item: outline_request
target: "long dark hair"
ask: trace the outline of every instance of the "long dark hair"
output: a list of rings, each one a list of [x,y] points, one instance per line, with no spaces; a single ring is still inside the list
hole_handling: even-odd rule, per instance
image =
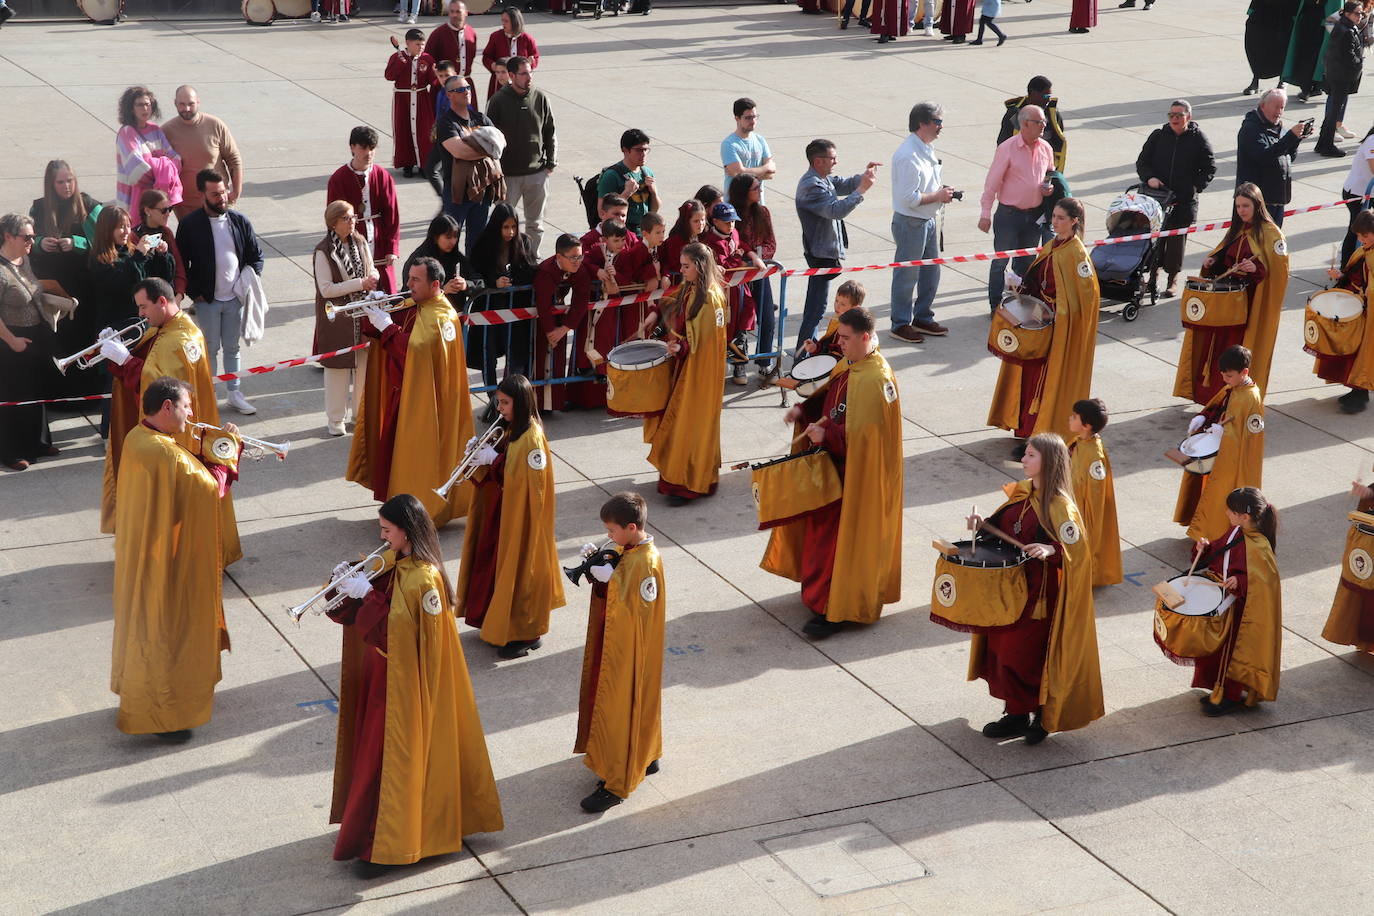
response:
[[[508,263],[512,282],[520,273],[531,273],[538,268],[528,238],[522,231],[519,216],[509,204],[502,202],[496,204],[492,209],[485,227],[472,249],[470,257],[490,285]],[[502,226],[508,220],[514,220],[516,229],[515,236],[511,241],[508,255],[503,256],[504,241],[501,234]]]
[[[532,423],[541,423],[534,389],[526,376],[517,373],[508,376],[497,385],[497,390],[511,398],[513,405],[512,416],[506,441],[507,445],[524,435]]]
[[[691,240],[690,229],[691,220],[696,211],[705,214],[707,208],[698,200],[692,199],[684,202],[679,208],[677,219],[668,233],[670,237],[676,237],[686,241]]]
[[[83,225],[89,215],[84,196],[80,190],[76,174],[65,159],[52,159],[45,166],[43,206],[37,230],[41,236],[65,237],[69,227]],[[72,171],[74,191],[71,200],[64,200],[58,197],[54,188],[56,174],[64,169]]]
[[[151,105],[149,123],[154,124],[161,119],[160,106],[154,93],[145,86],[138,85],[129,87],[122,93],[118,103],[118,117],[121,125],[137,128],[137,121],[133,111],[134,105],[137,99],[144,96],[149,98]]]
[[[421,502],[414,495],[402,493],[388,499],[378,510],[380,517],[403,530],[411,544],[411,556],[434,567],[442,581],[449,602],[455,601],[453,589],[444,567],[438,535],[432,520]]]
[[[114,233],[121,223],[127,222],[132,226],[129,212],[121,206],[107,206],[101,210],[95,226],[94,235],[88,257],[93,261],[98,261],[104,264],[113,264],[120,256],[114,240]]]
[[[741,174],[734,177],[729,184],[728,193],[729,203],[734,207],[749,238],[756,242],[762,241],[767,232],[770,220],[767,208],[760,203],[750,201],[750,194],[754,188],[762,184],[755,175]]]
[[[1233,490],[1226,496],[1226,507],[1237,514],[1249,515],[1255,527],[1266,539],[1272,548],[1276,547],[1278,520],[1277,510],[1269,503],[1260,490],[1254,487],[1241,487]]]
[[[432,219],[427,231],[425,240],[413,251],[403,267],[403,273],[408,274],[410,268],[420,257],[428,257],[436,259],[444,269],[446,277],[452,278],[462,273],[467,262],[462,253],[462,244],[456,243],[451,251],[445,252],[439,247],[437,239],[441,236],[451,234],[458,236],[460,232],[460,226],[455,218],[445,213],[440,213]]]
[[[1244,182],[1237,186],[1234,193],[1234,198],[1245,197],[1254,207],[1253,232],[1252,238],[1257,242],[1260,236],[1261,225],[1266,222],[1273,224],[1273,218],[1266,206],[1262,192],[1254,183]],[[1246,226],[1235,213],[1234,204],[1232,222],[1216,251],[1224,251],[1246,230]]]

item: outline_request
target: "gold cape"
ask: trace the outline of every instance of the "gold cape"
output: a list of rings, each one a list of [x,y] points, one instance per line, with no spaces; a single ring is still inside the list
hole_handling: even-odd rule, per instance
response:
[[[1059,571],[1047,565],[1046,575],[1059,574],[1059,589],[1052,615],[1045,663],[1040,686],[1041,724],[1049,732],[1067,731],[1083,727],[1105,714],[1102,690],[1092,587],[1092,556],[1080,513],[1072,501],[1057,495],[1050,503],[1050,525],[1043,525],[1063,550],[1063,562]],[[975,633],[972,637],[968,680],[976,680],[980,676],[986,647],[986,636]],[[1032,497],[1031,481],[1023,480],[1003,487],[1009,498],[1003,507]]]
[[[1342,559],[1341,575],[1331,609],[1322,633],[1322,638],[1339,645],[1351,646],[1362,652],[1374,652],[1374,643],[1361,639],[1359,628],[1363,609],[1363,596],[1369,592],[1366,586],[1374,584],[1370,582],[1370,558],[1374,545],[1374,538],[1361,531],[1353,522],[1350,526]],[[1364,512],[1374,511],[1374,501],[1361,499],[1358,508]],[[1351,559],[1355,551],[1363,551],[1357,563]],[[1347,580],[1356,588],[1347,587]]]
[[[1055,316],[1049,353],[1045,360],[1040,392],[1031,403],[1035,419],[1031,434],[1058,432],[1067,442],[1071,437],[1067,424],[1074,402],[1090,397],[1099,314],[1100,294],[1091,260],[1081,240],[1074,236],[1055,249],[1052,241],[1042,246],[1032,266],[1051,256],[1056,293]],[[1023,371],[1021,366],[1008,362],[1002,362],[987,420],[988,425],[1008,430],[1016,430],[1019,420]]]
[[[192,387],[192,420],[219,426],[220,418],[203,335],[187,312],[180,311],[160,328],[149,328],[130,351],[136,352],[148,344],[137,393],[128,389],[117,378],[113,382],[106,458],[102,485],[101,532],[110,534],[116,531],[116,488],[122,449],[127,435],[142,419],[142,396],[150,383],[163,376],[187,381]],[[229,492],[220,503],[225,567],[243,558],[232,497]],[[198,452],[189,428],[172,438],[194,454]]]
[[[605,782],[605,789],[624,799],[642,782],[647,766],[662,755],[661,702],[666,600],[664,574],[660,557],[651,537],[639,545],[621,551],[621,558],[601,600],[593,592],[583,662],[578,729],[573,753],[585,753],[584,764]],[[596,653],[600,652],[599,677],[593,682]],[[602,631],[598,604],[604,604],[605,620]]]
[[[1090,438],[1076,440],[1071,455],[1071,471],[1074,500],[1082,515],[1093,559],[1093,586],[1116,585],[1123,580],[1120,543],[1113,477],[1104,442],[1098,434]]]
[[[114,630],[110,689],[121,697],[117,728],[131,734],[166,732],[203,726],[212,716],[214,686],[221,678],[220,651],[230,648],[221,595],[222,568],[218,485],[202,464],[170,436],[140,424],[130,431],[123,446],[118,483],[121,494],[116,521],[114,587]]]
[[[1359,346],[1349,366],[1344,383],[1350,386],[1367,390],[1374,389],[1374,316],[1374,308],[1370,308],[1374,301],[1374,248],[1370,249],[1359,247],[1352,254],[1346,265],[1346,271],[1358,260],[1364,259],[1366,280],[1363,292],[1365,311],[1364,332]],[[1317,371],[1316,367],[1321,361],[1319,357],[1314,363],[1314,375]]]
[[[689,348],[688,356],[678,363],[667,407],[661,415],[644,418],[643,439],[650,444],[649,461],[658,471],[663,480],[701,494],[710,493],[718,482],[721,459],[720,418],[724,386],[726,327],[725,296],[719,287],[710,290],[698,314],[686,322],[686,336]],[[684,284],[681,290],[682,301],[691,301],[694,293],[689,285]]]
[[[438,572],[428,564],[408,556],[395,561],[390,610],[387,620],[386,716],[379,796],[371,862],[382,864],[408,864],[430,856],[459,851],[463,835],[504,829],[500,802],[452,608]],[[335,772],[330,824],[340,822],[352,780],[354,732],[363,653],[379,650],[364,643],[354,627],[344,627]]]
[[[1247,688],[1245,704],[1253,707],[1261,701],[1275,701],[1279,687],[1282,634],[1281,582],[1273,549],[1262,533],[1253,529],[1244,529],[1247,571],[1247,595],[1234,642],[1226,653],[1211,699],[1215,704],[1222,701],[1226,678],[1243,683]]]
[[[1225,499],[1233,489],[1246,486],[1261,487],[1264,444],[1264,409],[1259,385],[1251,384],[1234,389],[1222,420],[1223,438],[1211,472],[1205,476],[1183,471],[1175,513],[1174,522],[1188,527],[1187,536],[1195,541],[1202,537],[1216,541],[1232,528],[1225,513]],[[1230,389],[1222,388],[1207,406],[1217,403]]]
[[[496,563],[495,586],[480,630],[482,641],[501,647],[513,640],[532,640],[548,632],[550,611],[566,604],[555,540],[555,491],[553,469],[542,425],[534,420],[524,434],[507,446],[501,494],[499,537],[495,557],[478,557],[478,528],[489,500],[497,497],[490,487],[475,487],[464,536],[464,546],[458,589],[457,616],[466,616],[465,597],[474,563]]]
[[[894,375],[882,354],[876,350],[860,361],[837,365],[830,378],[849,372],[845,412],[846,455],[842,500],[832,580],[825,616],[831,622],[848,621],[866,624],[877,622],[884,604],[900,601],[902,513],[904,486],[900,405]],[[780,576],[800,582],[802,556],[807,547],[804,541],[805,518],[773,528],[760,568]]]
[[[445,503],[433,491],[447,479],[461,460],[474,426],[459,316],[442,294],[418,306],[410,334],[402,382],[396,433],[388,478],[384,491],[388,497],[407,492],[419,498],[437,527],[468,511],[472,485],[466,482],[452,488]],[[379,340],[370,342],[365,383],[345,478],[375,491],[373,461],[381,446],[381,425],[392,381],[387,358]]]
[[[1281,310],[1288,284],[1289,262],[1286,240],[1281,230],[1272,223],[1260,222],[1258,240],[1251,236],[1250,248],[1266,269],[1266,278],[1256,285],[1250,303],[1243,343],[1252,353],[1250,376],[1262,390],[1266,390]],[[1194,399],[1191,380],[1193,329],[1185,327],[1184,339],[1180,353],[1174,391],[1175,396]],[[1207,255],[1214,258],[1220,255],[1222,248],[1220,244]]]

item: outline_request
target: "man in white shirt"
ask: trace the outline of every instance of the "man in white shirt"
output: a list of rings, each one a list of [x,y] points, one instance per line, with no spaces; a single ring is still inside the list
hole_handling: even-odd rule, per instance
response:
[[[898,148],[892,157],[892,233],[897,245],[894,259],[898,262],[939,257],[938,216],[943,205],[954,199],[954,190],[941,182],[941,162],[931,146],[943,129],[943,107],[929,101],[916,104],[909,113],[909,136]],[[891,334],[895,339],[915,343],[923,342],[925,336],[945,336],[949,330],[935,321],[933,302],[939,285],[940,265],[894,269],[891,287]]]
[[[722,141],[720,153],[725,175],[724,190],[728,201],[730,181],[742,174],[749,174],[763,181],[772,179],[777,172],[767,140],[755,130],[758,118],[756,103],[748,97],[735,100],[733,110],[737,128]],[[764,200],[763,188],[760,192],[760,203]]]

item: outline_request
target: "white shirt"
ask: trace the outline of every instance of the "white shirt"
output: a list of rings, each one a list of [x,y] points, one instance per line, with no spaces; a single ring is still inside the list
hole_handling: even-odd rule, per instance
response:
[[[209,220],[215,248],[215,282],[214,297],[216,301],[226,301],[234,298],[234,286],[240,271],[239,261],[227,213],[220,216],[212,216]]]
[[[939,201],[921,205],[920,200],[922,195],[937,191],[942,187],[941,166],[935,151],[916,134],[912,132],[895,152],[891,161],[892,177],[892,205],[894,212],[918,219],[935,219],[943,205]]]
[[[1374,136],[1370,136],[1361,143],[1353,158],[1351,168],[1343,183],[1343,188],[1358,195],[1363,195],[1374,176],[1374,171],[1371,167],[1371,161],[1374,157]]]

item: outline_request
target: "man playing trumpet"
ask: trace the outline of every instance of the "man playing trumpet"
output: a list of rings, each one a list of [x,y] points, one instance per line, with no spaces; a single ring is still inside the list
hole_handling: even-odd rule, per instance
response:
[[[151,383],[166,376],[187,383],[191,394],[191,419],[219,426],[219,414],[203,335],[195,323],[178,305],[172,286],[161,278],[145,278],[135,286],[133,296],[141,317],[149,326],[135,346],[129,348],[108,329],[103,332],[100,354],[106,359],[115,381],[111,395],[110,425],[104,474],[101,513],[101,532],[112,533],[116,530],[116,498],[121,458],[126,438],[139,422],[139,405]],[[232,499],[227,494],[220,504],[224,566],[242,557]],[[185,424],[173,433],[178,445],[193,453],[198,452],[190,426]]]
[[[371,305],[364,310],[368,320],[362,332],[376,342],[369,348],[363,400],[357,418],[346,478],[369,488],[380,503],[399,493],[413,493],[421,500],[437,527],[467,512],[472,488],[470,482],[454,486],[443,499],[431,489],[446,478],[463,456],[465,444],[473,433],[473,420],[459,316],[441,291],[446,278],[442,266],[433,258],[421,257],[411,264],[406,282],[412,297],[391,313]]]

